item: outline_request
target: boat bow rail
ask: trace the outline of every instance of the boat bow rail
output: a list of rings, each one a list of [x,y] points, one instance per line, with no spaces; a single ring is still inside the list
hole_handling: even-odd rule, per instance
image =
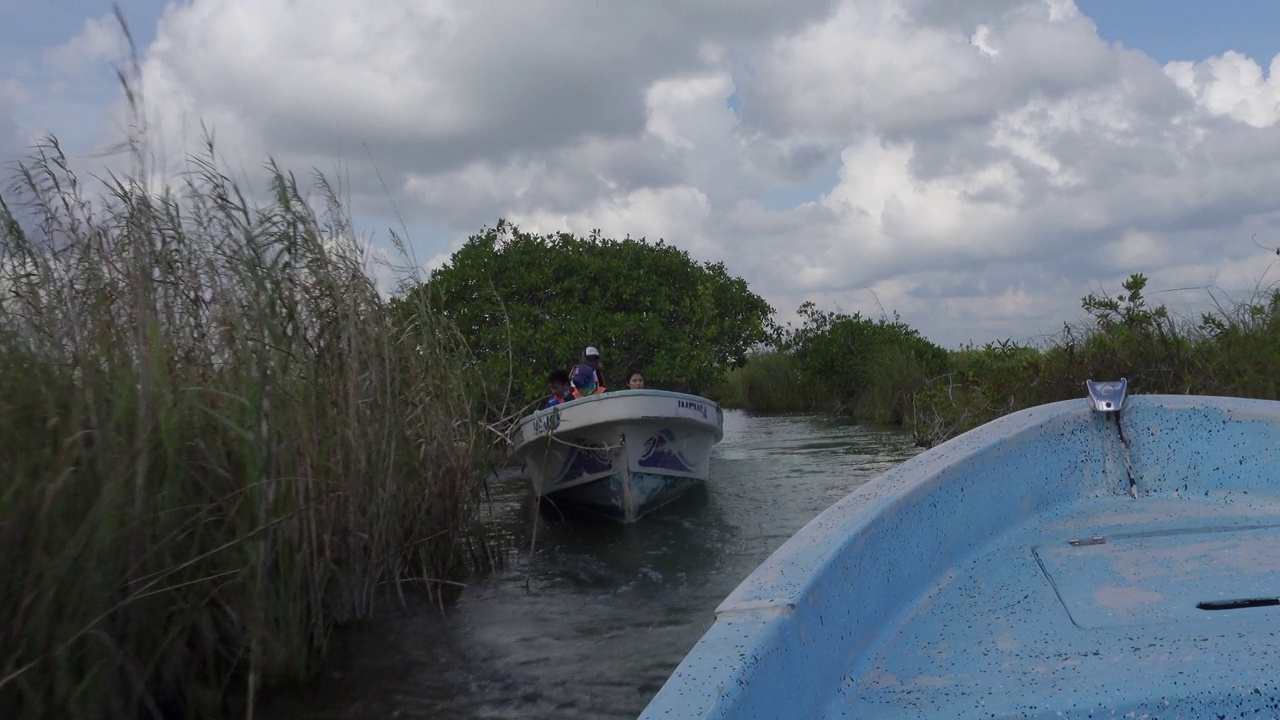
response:
[[[574,400],[536,412],[517,423],[511,433],[513,448],[516,453],[529,444],[570,435],[584,427],[617,425],[649,418],[660,418],[665,422],[678,422],[704,427],[713,432],[717,442],[723,437],[723,410],[715,403],[697,396],[661,390],[620,390]]]
[[[1039,676],[1016,668],[1059,661],[1023,654],[1037,632],[1048,633],[1072,649],[1108,658],[1117,648],[1093,649],[1100,636],[1072,636],[1166,620],[1173,632],[1190,632],[1213,619],[1271,612],[1263,586],[1280,576],[1276,560],[1223,594],[1188,574],[1160,575],[1171,562],[1211,566],[1226,557],[1237,563],[1258,563],[1280,526],[1280,403],[1245,399],[1123,394],[1099,410],[1097,397],[1059,402],[1010,414],[924,452],[863,486],[819,515],[782,546],[716,608],[716,621],[671,676],[640,718],[963,717],[1015,709],[1018,685],[1047,681],[1056,671],[1049,667]],[[875,657],[914,627],[936,629],[892,672]],[[1126,588],[1106,583],[1107,558],[1078,554],[1098,550],[1133,561],[1137,579]],[[1089,694],[1125,674],[1114,669],[1078,682],[1080,707],[1108,701]],[[1170,597],[1165,609],[1144,604],[1142,570]],[[1174,667],[1151,653],[1138,667],[1152,673],[1194,671],[1194,665]],[[975,635],[969,626],[1015,624],[1004,639]],[[1246,618],[1280,634],[1276,615]],[[1139,701],[1116,689],[1113,702],[1138,707]],[[999,564],[983,565],[998,546],[1008,550]],[[1124,407],[1124,441],[1111,427]],[[1226,556],[1219,540],[1231,540],[1240,551]],[[1036,547],[1055,564],[1047,569],[1037,562]],[[988,643],[982,654],[962,643]],[[958,657],[972,657],[967,668],[957,667]],[[1129,603],[1128,620],[1115,613]],[[1254,533],[1247,538],[1213,530]],[[1183,650],[1204,653],[1203,643]]]

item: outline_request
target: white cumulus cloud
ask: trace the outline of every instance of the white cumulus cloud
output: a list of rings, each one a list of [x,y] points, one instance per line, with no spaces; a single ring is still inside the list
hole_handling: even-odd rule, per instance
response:
[[[1280,164],[1278,75],[1237,53],[1162,66],[1141,52],[1110,45],[1071,0],[791,0],[600,3],[593,0],[371,0],[361,5],[330,0],[193,0],[168,6],[141,58],[141,84],[152,139],[170,162],[195,149],[203,124],[232,168],[254,168],[272,154],[288,169],[340,171],[359,217],[409,229],[415,256],[437,268],[468,234],[505,216],[531,230],[660,237],[705,260],[722,260],[787,317],[804,300],[869,314],[893,313],[942,344],[1039,336],[1078,316],[1080,296],[1144,271],[1153,291],[1209,287],[1246,288],[1267,270],[1267,246],[1280,245],[1280,196],[1272,189]],[[67,73],[114,51],[108,25],[92,20],[77,39],[44,55]],[[0,91],[0,143],[4,130],[6,95]]]
[[[1215,115],[1225,116],[1258,128],[1274,125],[1280,116],[1280,54],[1273,60],[1265,75],[1258,63],[1245,55],[1232,51],[1219,56],[1196,62],[1181,61],[1169,63],[1165,70],[1174,83],[1191,95],[1199,105]]]

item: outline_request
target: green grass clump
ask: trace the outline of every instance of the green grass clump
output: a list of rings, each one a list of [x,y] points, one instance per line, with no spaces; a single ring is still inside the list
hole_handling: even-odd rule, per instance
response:
[[[709,397],[726,408],[743,409],[761,413],[778,413],[824,411],[833,409],[836,403],[820,379],[812,378],[805,373],[794,356],[780,351],[769,351],[749,356],[747,364],[729,371],[721,384],[709,393]]]
[[[1008,342],[990,343],[981,349],[968,348],[952,354],[953,370],[917,394],[912,422],[919,444],[931,445],[1010,412],[1054,401],[1085,397],[1085,380],[1129,378],[1131,394],[1189,394],[1280,399],[1280,386],[1275,369],[1280,365],[1280,291],[1261,287],[1250,301],[1223,306],[1194,320],[1172,316],[1163,305],[1149,306],[1143,294],[1147,280],[1142,274],[1133,274],[1123,283],[1124,293],[1115,297],[1090,295],[1081,300],[1091,319],[1077,327],[1068,326],[1042,349]]]
[[[420,307],[408,335],[374,286],[338,195],[318,177],[319,206],[305,199],[295,179],[271,165],[271,197],[255,203],[215,168],[210,151],[174,189],[148,187],[146,171],[106,180],[104,198],[92,199],[52,139],[21,170],[0,198],[0,549],[0,714],[7,719],[250,716],[258,687],[311,677],[334,624],[371,614],[379,602],[408,585],[423,587],[437,596],[467,568],[487,561],[472,454],[482,442],[463,393],[461,350],[446,325]]]

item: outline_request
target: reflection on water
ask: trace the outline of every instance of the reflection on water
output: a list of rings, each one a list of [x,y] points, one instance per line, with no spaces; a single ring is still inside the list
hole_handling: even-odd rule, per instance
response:
[[[270,719],[345,720],[359,718],[635,718],[714,619],[714,607],[764,559],[815,515],[866,481],[918,452],[905,433],[816,417],[758,417],[732,411],[725,413],[725,437],[714,449],[708,487],[658,511],[632,526],[544,510],[537,517],[536,549],[531,558],[527,550],[535,529],[532,494],[526,479],[513,474],[492,486],[495,516],[521,549],[501,574],[469,586],[459,602],[444,613],[426,610],[378,620],[339,637],[334,670],[300,696],[276,697],[264,711]]]

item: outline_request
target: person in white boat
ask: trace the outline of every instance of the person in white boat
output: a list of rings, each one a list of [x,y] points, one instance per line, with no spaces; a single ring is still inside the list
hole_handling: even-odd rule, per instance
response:
[[[628,389],[644,389],[645,383],[643,374],[637,370],[632,370],[628,376]]]
[[[570,381],[568,373],[560,368],[551,372],[548,378],[549,387],[551,392],[550,396],[546,397],[537,409],[541,410],[572,400]]]
[[[588,346],[584,351],[582,361],[574,367],[570,374],[571,394],[576,399],[605,392],[604,379],[599,367],[600,361],[600,351],[593,346]]]

